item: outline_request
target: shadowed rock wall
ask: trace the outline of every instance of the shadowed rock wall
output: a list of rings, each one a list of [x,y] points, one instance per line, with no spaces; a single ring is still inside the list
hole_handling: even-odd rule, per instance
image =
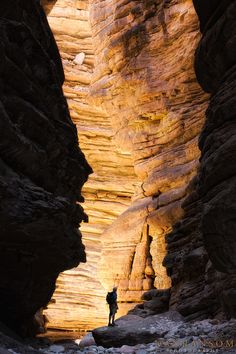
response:
[[[205,245],[210,259],[217,271],[217,293],[221,308],[228,317],[236,317],[236,244],[235,233],[236,217],[235,212],[236,194],[235,181],[236,177],[235,150],[236,145],[235,134],[236,128],[235,124],[236,104],[235,96],[236,88],[235,69],[236,59],[236,30],[235,26],[236,2],[224,0],[220,3],[213,2],[209,10],[211,15],[205,26],[201,16],[205,10],[204,4],[200,2],[198,8],[199,17],[202,23],[203,36],[197,51],[195,67],[198,79],[204,90],[211,93],[211,99],[206,114],[206,123],[200,137],[199,145],[201,150],[201,166],[199,174],[199,192],[203,205],[203,211],[201,223],[201,229]]]
[[[236,317],[236,303],[235,299],[236,287],[235,226],[236,222],[235,213],[235,202],[236,198],[235,187],[235,125],[234,121],[236,109],[234,95],[236,89],[235,74],[236,52],[235,22],[236,4],[230,1],[195,1],[194,3],[200,19],[203,35],[196,53],[195,67],[198,80],[205,91],[211,94],[210,103],[206,113],[206,122],[200,136],[199,144],[201,151],[200,167],[198,175],[192,183],[192,194],[184,202],[185,217],[175,228],[174,232],[168,236],[168,255],[165,260],[165,264],[172,279],[172,286],[171,307],[176,309],[189,319],[213,316],[224,317]]]
[[[141,301],[142,293],[154,287],[159,289],[170,287],[170,280],[162,263],[166,250],[165,237],[183,214],[181,204],[190,191],[188,185],[197,172],[199,154],[198,145],[198,136],[202,128],[208,96],[203,93],[196,81],[193,66],[194,53],[199,39],[198,22],[191,0],[180,1],[84,1],[58,0],[49,15],[49,21],[62,55],[66,78],[64,89],[69,104],[72,117],[78,128],[81,146],[94,171],[83,190],[86,201],[85,209],[89,216],[90,223],[82,227],[88,262],[80,267],[62,274],[58,280],[58,287],[54,297],[55,302],[50,305],[46,313],[49,319],[49,326],[59,328],[90,328],[106,323],[107,311],[105,304],[105,293],[115,282],[119,287],[120,315]]]
[[[91,170],[78,146],[78,141],[76,129],[70,118],[68,107],[61,88],[64,78],[60,57],[44,13],[38,1],[14,1],[2,1],[0,5],[0,34],[1,40],[0,63],[0,126],[0,255],[0,301],[1,305],[0,320],[12,328],[25,335],[29,329],[33,331],[33,316],[38,309],[47,304],[55,288],[55,282],[59,272],[77,265],[80,261],[85,262],[85,254],[78,228],[81,221],[87,218],[77,201],[82,201],[81,189]]]

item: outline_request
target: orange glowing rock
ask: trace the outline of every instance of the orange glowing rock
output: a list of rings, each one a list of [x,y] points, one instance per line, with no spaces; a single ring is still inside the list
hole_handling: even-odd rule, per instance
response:
[[[152,5],[152,2],[132,1],[121,3],[117,0],[93,0],[87,8],[88,1],[59,0],[50,12],[49,21],[60,49],[66,75],[64,91],[68,99],[72,117],[78,129],[80,145],[94,171],[83,191],[86,212],[89,216],[89,224],[82,225],[83,239],[87,254],[87,263],[60,275],[54,297],[55,303],[50,304],[46,312],[50,327],[69,329],[82,328],[92,328],[106,323],[108,312],[105,301],[105,293],[113,284],[118,284],[119,315],[123,314],[140,302],[142,294],[153,287],[170,288],[170,281],[162,264],[166,252],[165,237],[174,225],[182,216],[181,204],[187,194],[186,187],[196,173],[199,155],[197,141],[203,122],[207,98],[197,84],[193,68],[193,56],[199,37],[198,23],[191,1],[185,0],[178,4],[170,0],[167,5]],[[86,56],[79,66],[74,63],[75,54],[83,52]]]

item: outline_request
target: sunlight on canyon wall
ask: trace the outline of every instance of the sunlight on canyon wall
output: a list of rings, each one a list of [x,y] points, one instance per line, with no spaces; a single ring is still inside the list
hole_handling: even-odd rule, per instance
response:
[[[57,289],[46,311],[50,327],[67,329],[90,328],[106,323],[107,309],[105,302],[106,291],[115,284],[119,286],[120,315],[124,314],[138,302],[145,291],[153,287],[161,289],[170,287],[170,281],[162,264],[166,251],[165,237],[183,214],[181,204],[188,193],[188,184],[196,174],[199,155],[197,144],[198,136],[202,127],[207,98],[197,84],[193,68],[194,51],[199,40],[198,21],[190,0],[161,2],[143,1],[93,0],[89,1],[58,0],[49,13],[49,21],[61,53],[66,77],[64,91],[68,101],[72,118],[78,129],[80,145],[94,171],[83,189],[84,207],[89,217],[89,224],[82,224],[83,241],[86,247],[87,263],[61,274],[57,282]]]

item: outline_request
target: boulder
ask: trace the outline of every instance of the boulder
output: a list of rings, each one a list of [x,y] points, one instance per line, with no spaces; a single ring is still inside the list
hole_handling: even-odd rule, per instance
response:
[[[79,344],[79,348],[82,348],[92,346],[96,344],[92,333],[88,333],[88,334],[84,336],[81,340]]]
[[[104,327],[98,328],[92,331],[96,344],[102,346],[106,348],[112,347],[120,347],[123,345],[135,346],[136,344],[145,343],[151,343],[159,338],[163,338],[167,332],[174,328],[178,328],[182,322],[181,316],[176,318],[176,313],[172,312],[168,312],[163,314],[151,316],[145,319],[141,317],[134,315],[128,315],[123,317],[116,321],[117,326],[113,327]]]
[[[129,314],[137,315],[141,317],[145,317],[156,314],[162,313],[168,311],[169,305],[170,294],[170,290],[168,289],[164,290],[152,289],[143,294],[142,299],[145,300],[144,303],[137,305],[134,309],[129,311]]]

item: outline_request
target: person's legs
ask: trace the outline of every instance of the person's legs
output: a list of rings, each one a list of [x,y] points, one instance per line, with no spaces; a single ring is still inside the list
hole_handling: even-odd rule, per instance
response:
[[[115,315],[117,311],[117,307],[118,309],[117,304],[114,304],[112,314],[112,324],[113,326],[117,326],[115,323]]]
[[[109,314],[109,321],[108,326],[116,326],[115,321],[115,315],[117,311],[117,305],[115,304],[113,304],[109,306],[110,311]]]
[[[113,306],[109,305],[109,319],[108,326],[111,326],[112,325],[111,321],[113,313],[112,311],[112,307]]]

